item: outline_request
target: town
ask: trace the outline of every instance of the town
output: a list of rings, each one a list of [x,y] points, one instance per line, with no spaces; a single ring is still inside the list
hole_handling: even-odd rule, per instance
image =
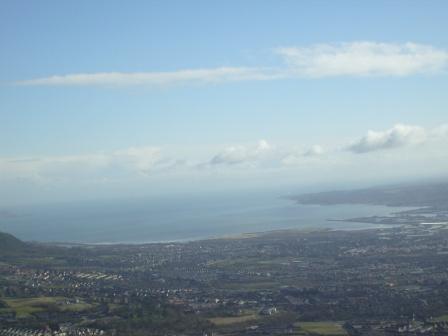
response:
[[[286,230],[191,242],[132,245],[64,245],[9,243],[11,251],[2,251],[0,267],[0,335],[268,335],[448,335],[448,227],[445,223],[431,224],[426,223],[356,231],[330,230],[302,231]]]

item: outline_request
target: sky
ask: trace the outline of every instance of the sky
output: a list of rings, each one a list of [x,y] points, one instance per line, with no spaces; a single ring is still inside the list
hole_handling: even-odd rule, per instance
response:
[[[448,165],[448,72],[448,3],[444,1],[128,1],[47,1],[1,0],[0,5],[0,204],[4,206],[63,201],[290,186],[369,184],[446,176]]]

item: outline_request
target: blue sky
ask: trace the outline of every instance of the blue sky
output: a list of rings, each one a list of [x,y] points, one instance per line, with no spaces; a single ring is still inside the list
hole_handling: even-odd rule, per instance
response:
[[[212,185],[216,188],[246,185],[250,187],[279,183],[299,185],[329,181],[362,181],[440,175],[446,170],[448,161],[445,152],[447,126],[448,3],[444,1],[226,1],[219,2],[201,1],[14,1],[0,1],[0,201],[9,204],[83,198],[84,190],[90,190],[92,197],[185,191]]]

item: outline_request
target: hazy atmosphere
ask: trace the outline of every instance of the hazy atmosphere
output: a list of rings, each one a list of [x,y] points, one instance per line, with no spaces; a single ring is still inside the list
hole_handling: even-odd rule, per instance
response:
[[[211,191],[284,187],[289,189],[323,185],[347,186],[446,177],[448,135],[446,90],[448,82],[448,36],[446,32],[447,3],[443,1],[307,2],[285,1],[278,3],[253,1],[212,3],[205,1],[136,1],[127,7],[115,2],[1,1],[0,6],[0,201],[4,206],[79,200],[196,193]]]
[[[95,0],[0,0],[0,336],[448,336],[448,0]]]

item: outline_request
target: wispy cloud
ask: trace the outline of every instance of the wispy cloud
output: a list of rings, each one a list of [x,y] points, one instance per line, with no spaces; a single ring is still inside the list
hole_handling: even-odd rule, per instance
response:
[[[285,166],[293,166],[303,164],[303,163],[315,160],[327,153],[327,151],[320,145],[314,145],[309,148],[305,150],[297,151],[285,151],[282,159],[281,160],[281,164]]]
[[[273,49],[275,53],[280,56],[283,64],[276,67],[221,67],[201,69],[186,69],[164,72],[136,72],[132,73],[122,72],[82,73],[60,75],[17,81],[17,85],[40,86],[149,86],[155,87],[184,84],[204,84],[243,81],[275,80],[287,78],[317,78],[341,76],[408,76],[418,74],[432,74],[440,72],[446,69],[448,62],[448,52],[430,45],[411,43],[382,43],[364,41],[335,44],[321,44],[302,47],[285,47]]]
[[[324,148],[322,146],[318,145],[313,145],[312,147],[308,149],[304,154],[303,152],[303,156],[308,157],[313,157],[323,155],[325,152]]]
[[[137,85],[156,86],[167,86],[175,84],[194,83],[204,84],[236,81],[259,80],[267,80],[276,78],[280,75],[268,69],[241,67],[218,67],[220,68],[202,69],[192,69],[167,72],[150,72],[128,73],[120,72],[75,74],[61,75],[20,81],[16,83],[20,85],[41,86],[133,86]]]
[[[448,124],[443,124],[435,128],[431,131],[431,136],[434,137],[438,138],[443,137],[448,137]]]
[[[163,161],[161,157],[160,149],[156,147],[151,147],[131,147],[124,150],[120,150],[113,153],[109,157],[109,163],[120,167],[128,170],[135,171],[141,174],[147,174],[151,172],[153,168]]]
[[[37,182],[51,180],[77,180],[82,179],[95,180],[113,177],[131,175],[148,175],[151,173],[161,171],[175,163],[173,160],[162,157],[160,149],[156,147],[131,147],[129,148],[108,153],[97,153],[81,155],[73,155],[51,156],[35,158],[0,158],[0,176],[4,179],[21,179],[32,180]]]

